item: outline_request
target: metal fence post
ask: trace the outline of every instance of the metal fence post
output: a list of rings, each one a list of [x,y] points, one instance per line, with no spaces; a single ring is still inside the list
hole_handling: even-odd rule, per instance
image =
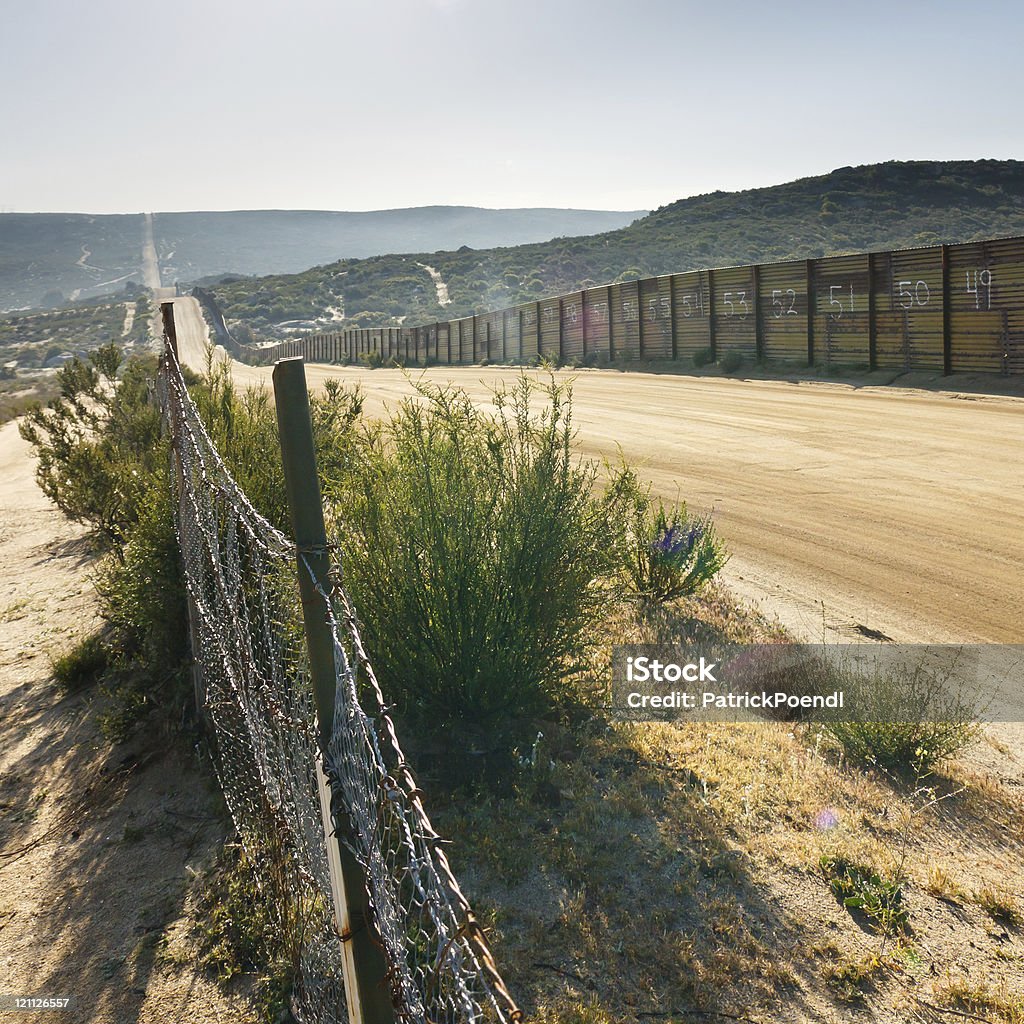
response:
[[[325,748],[333,724],[336,681],[333,638],[317,583],[329,592],[327,545],[303,361],[300,357],[279,361],[272,372],[283,468],[294,536],[298,552],[298,574],[303,617],[321,746]],[[337,926],[342,939],[347,999],[351,1024],[394,1024],[394,1013],[386,982],[387,963],[370,933],[370,913],[363,870],[346,846],[332,833],[326,780],[318,768],[321,802],[325,821]],[[315,581],[303,563],[303,557],[312,571]]]

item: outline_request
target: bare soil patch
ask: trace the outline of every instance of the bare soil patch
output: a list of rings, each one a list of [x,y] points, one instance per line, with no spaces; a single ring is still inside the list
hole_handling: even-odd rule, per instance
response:
[[[189,890],[194,871],[210,860],[225,835],[225,818],[213,783],[177,737],[144,733],[116,747],[104,739],[96,719],[104,700],[91,692],[67,695],[51,679],[50,658],[69,649],[98,625],[94,592],[87,578],[91,557],[82,529],[66,520],[36,488],[32,458],[13,421],[0,429],[0,993],[30,996],[74,996],[78,1008],[69,1013],[34,1014],[31,1018],[106,1024],[253,1019],[243,996],[229,996],[193,965],[189,935],[195,917]]]

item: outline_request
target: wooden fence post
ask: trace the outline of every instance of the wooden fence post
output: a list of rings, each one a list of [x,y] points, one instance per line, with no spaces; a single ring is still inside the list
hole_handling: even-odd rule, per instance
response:
[[[321,746],[324,750],[333,727],[336,680],[333,639],[324,602],[316,584],[329,593],[329,560],[303,361],[301,357],[279,361],[272,372],[282,460],[295,542],[298,550],[298,577],[309,663]],[[342,939],[345,987],[351,1024],[394,1024],[394,1013],[386,982],[386,964],[382,953],[370,933],[370,911],[363,870],[347,847],[333,831],[329,793],[322,769],[318,766],[318,781],[326,834],[337,927]]]

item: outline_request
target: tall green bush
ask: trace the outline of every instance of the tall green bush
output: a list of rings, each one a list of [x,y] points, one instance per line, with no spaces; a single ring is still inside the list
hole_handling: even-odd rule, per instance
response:
[[[404,401],[388,424],[366,434],[362,456],[355,470],[328,483],[328,493],[345,539],[344,576],[362,621],[375,665],[389,696],[408,719],[441,727],[472,725],[499,743],[532,716],[544,714],[566,699],[567,684],[602,608],[601,579],[605,572],[606,523],[601,505],[591,495],[596,469],[573,458],[570,393],[553,382],[543,387],[524,378],[493,395],[494,416],[485,415],[462,391],[420,382],[416,398]]]
[[[156,359],[134,359],[123,364],[121,352],[112,344],[92,352],[86,360],[71,360],[56,374],[61,395],[48,406],[32,409],[21,424],[21,434],[31,443],[38,459],[37,477],[42,490],[69,518],[87,525],[101,557],[93,576],[107,625],[102,643],[110,652],[107,660],[125,687],[154,692],[167,705],[186,690],[169,684],[175,679],[184,684],[187,624],[184,588],[179,567],[171,495],[169,442],[161,433],[161,414],[152,391]],[[96,647],[98,640],[89,637],[84,646]],[[132,707],[142,707],[147,702],[133,700]]]
[[[168,449],[161,437],[160,411],[149,399],[150,382],[155,373],[155,360],[133,360],[122,368],[122,354],[116,346],[108,345],[91,352],[87,360],[73,359],[56,373],[60,394],[48,407],[37,407],[28,412],[20,427],[20,434],[32,444],[38,459],[37,479],[43,492],[72,520],[89,525],[103,550],[115,550],[123,545],[137,521],[145,494],[157,477],[166,480]]]

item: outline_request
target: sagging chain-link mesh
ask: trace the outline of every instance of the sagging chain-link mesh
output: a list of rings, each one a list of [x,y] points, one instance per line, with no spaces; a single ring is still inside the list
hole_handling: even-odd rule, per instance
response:
[[[319,748],[301,621],[296,572],[309,570],[304,557],[252,507],[219,457],[188,394],[173,352],[168,348],[161,365],[159,391],[173,443],[178,483],[177,526],[191,608],[193,641],[206,714],[214,732],[218,777],[256,882],[271,909],[294,974],[293,1009],[302,1022],[346,1022],[342,946],[334,919],[327,847],[317,783]],[[316,585],[333,632],[336,673],[335,719],[324,759],[331,792],[331,812],[337,832],[363,869],[375,936],[387,964],[386,984],[399,1022],[517,1021],[521,1018],[496,969],[483,934],[457,884],[428,819],[358,633],[354,612],[340,586],[329,592]]]

